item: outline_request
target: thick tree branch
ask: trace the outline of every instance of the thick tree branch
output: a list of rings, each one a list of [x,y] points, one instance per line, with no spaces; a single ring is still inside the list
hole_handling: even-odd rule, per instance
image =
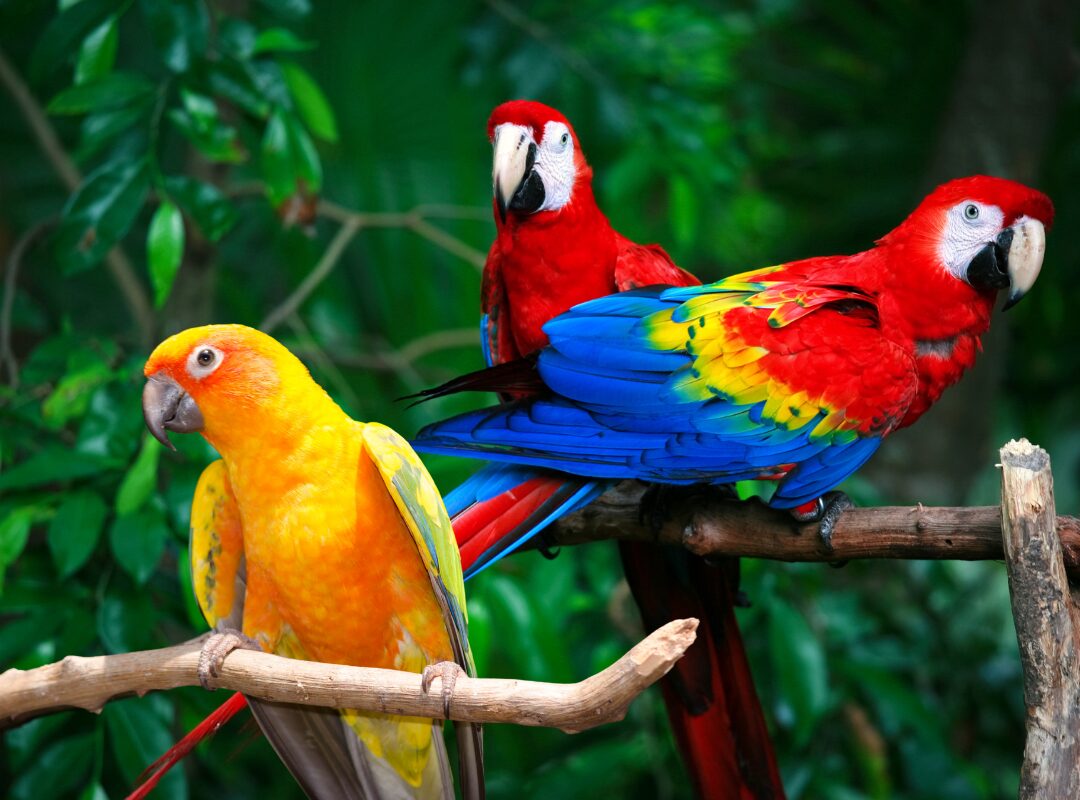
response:
[[[624,718],[629,702],[666,673],[696,639],[697,619],[675,620],[654,632],[608,668],[576,684],[557,684],[505,679],[475,679],[461,676],[455,684],[450,705],[451,720],[553,727],[572,733]],[[124,696],[199,684],[197,668],[203,637],[170,648],[117,655],[90,657],[70,656],[59,662],[27,671],[11,669],[0,675],[0,730],[44,714],[75,707],[98,713],[105,703]],[[391,670],[340,666],[294,660],[259,652],[237,650],[225,658],[215,686],[272,701],[444,719],[441,686],[437,683],[425,694],[418,674]]]
[[[757,502],[734,502],[705,496],[685,504],[655,533],[647,522],[642,521],[639,509],[644,485],[627,480],[587,508],[556,523],[539,545],[561,545],[608,539],[647,540],[684,547],[700,555],[730,555],[793,561],[834,561],[869,558],[884,559],[949,559],[972,560],[1002,559],[1001,512],[998,507],[895,507],[857,508],[843,513],[833,535],[833,550],[828,552],[817,534],[817,524],[797,524],[787,513],[771,509]],[[1075,517],[1057,517],[1057,530],[1062,542],[1066,569],[1080,576],[1080,521]]]
[[[1003,536],[1014,619],[1024,674],[1024,689],[1027,712],[1027,735],[1019,792],[1021,800],[1049,797],[1080,797],[1080,736],[1076,733],[1080,727],[1080,609],[1066,577],[1055,517],[1052,475],[1048,453],[1024,440],[1010,442],[1001,449]]]

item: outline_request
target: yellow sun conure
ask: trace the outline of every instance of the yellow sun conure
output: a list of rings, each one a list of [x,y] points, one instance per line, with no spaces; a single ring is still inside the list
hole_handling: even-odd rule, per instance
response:
[[[462,571],[451,525],[436,486],[408,443],[387,426],[350,419],[313,380],[301,362],[273,338],[240,325],[214,325],[183,331],[159,345],[145,365],[144,416],[151,433],[170,447],[166,432],[200,432],[223,457],[206,467],[196,487],[191,516],[191,565],[198,602],[209,624],[218,630],[239,629],[266,651],[306,660],[417,671],[440,662],[453,662],[472,674],[474,670],[468,644]],[[250,701],[261,728],[303,789],[313,798],[453,798],[455,790],[438,721]],[[462,788],[466,798],[483,797],[482,749],[479,726],[458,725]]]

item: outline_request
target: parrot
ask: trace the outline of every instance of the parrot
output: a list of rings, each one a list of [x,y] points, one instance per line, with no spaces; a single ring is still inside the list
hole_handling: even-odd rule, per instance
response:
[[[497,232],[486,261],[482,282],[481,346],[487,365],[511,364],[548,343],[542,328],[548,320],[579,303],[616,292],[654,284],[695,285],[700,281],[677,266],[659,245],[639,245],[615,231],[597,204],[592,188],[592,172],[571,123],[559,111],[538,102],[519,100],[500,104],[489,117],[487,132],[493,147],[493,211]],[[782,784],[734,614],[737,585],[733,559],[715,567],[680,551],[639,543],[619,543],[628,580],[650,630],[682,616],[703,619],[698,640],[661,684],[677,740],[701,796],[744,797],[783,798]],[[597,498],[614,482],[581,478],[557,471],[500,465],[484,468],[446,496],[467,580],[555,520]],[[246,705],[238,693],[149,767],[145,773],[159,777]]]
[[[169,448],[168,432],[199,432],[222,456],[205,468],[196,486],[191,511],[191,570],[198,606],[219,637],[209,639],[200,660],[212,676],[227,652],[243,644],[291,658],[422,672],[425,691],[434,677],[441,676],[445,704],[458,670],[473,674],[461,566],[449,519],[433,480],[405,439],[383,424],[355,422],[316,384],[300,360],[272,337],[242,325],[212,325],[185,330],[163,341],[146,360],[142,411],[150,433]],[[454,798],[454,788],[440,721],[348,710],[285,705],[248,698],[257,722],[302,789],[312,798]],[[465,798],[484,796],[481,730],[476,724],[457,724],[460,777]]]
[[[510,365],[548,345],[544,324],[581,302],[650,285],[693,286],[701,282],[676,264],[659,244],[640,245],[616,231],[597,203],[592,186],[593,173],[574,128],[560,111],[536,101],[512,100],[493,109],[486,130],[493,147],[493,212],[497,233],[486,260],[481,287],[481,340],[487,365]],[[783,798],[783,787],[734,612],[738,592],[737,559],[726,559],[714,565],[680,550],[639,542],[619,543],[624,572],[647,629],[652,630],[680,616],[702,619],[698,640],[660,685],[685,764],[700,796]],[[613,481],[587,480],[541,467],[494,464],[479,471],[446,497],[468,579],[562,516],[588,504],[612,485]],[[509,400],[521,394],[508,382],[503,395]]]
[[[418,451],[466,456],[602,479],[635,479],[672,485],[727,484],[751,479],[771,486],[770,506],[794,510],[818,501],[871,457],[886,436],[915,422],[973,365],[1000,289],[1009,289],[1004,309],[1014,306],[1034,284],[1044,260],[1046,232],[1053,225],[1053,202],[1041,192],[1007,179],[978,175],[946,182],[929,194],[902,223],[867,250],[853,255],[817,257],[740,273],[710,284],[694,286],[650,286],[581,303],[542,326],[548,343],[536,357],[472,374],[428,394],[435,396],[476,386],[496,390],[507,374],[520,397],[510,403],[466,413],[426,427],[413,440]]]
[[[973,175],[948,182],[933,190],[898,227],[855,255],[810,258],[738,274],[707,285],[642,286],[584,302],[521,334],[497,329],[514,320],[515,307],[492,305],[487,324],[492,347],[512,347],[515,356],[542,342],[540,353],[476,372],[428,393],[432,396],[469,389],[510,392],[511,401],[427,426],[412,441],[417,451],[488,459],[492,466],[447,501],[460,543],[465,526],[455,514],[478,516],[472,527],[494,559],[521,545],[543,525],[584,503],[566,502],[506,536],[500,518],[509,503],[497,493],[533,474],[534,486],[559,474],[594,480],[591,498],[618,480],[637,479],[661,486],[729,486],[740,481],[755,481],[772,507],[790,510],[798,521],[817,519],[827,548],[833,525],[851,501],[833,489],[869,459],[888,434],[914,423],[975,361],[999,291],[1007,290],[1006,310],[1030,290],[1041,268],[1054,208],[1048,196],[1011,180]],[[712,728],[704,727],[685,688],[695,676],[692,661],[670,681],[664,698],[699,794],[710,797],[784,796],[763,727],[749,752],[744,740],[734,766],[746,781],[732,784],[727,739],[714,741],[711,763],[709,734],[724,730],[722,707]],[[733,601],[730,575],[726,586],[698,560],[685,571],[697,593],[674,594],[670,612],[687,614],[689,597],[713,609]],[[650,597],[638,578],[665,561],[648,558],[644,546],[628,559],[635,598]],[[496,193],[514,182],[503,180],[498,164],[506,131],[531,149],[530,132],[503,129],[496,140]],[[543,208],[528,176],[505,206]],[[716,702],[732,683],[706,677],[702,695]],[[746,661],[714,646],[715,672]],[[645,623],[660,624],[664,602],[653,604]],[[764,767],[747,774],[746,753],[764,758]],[[733,616],[718,627],[728,644],[734,636]],[[734,686],[752,694],[748,668],[735,672],[748,682]],[[465,564],[483,562],[484,555],[469,554]],[[537,325],[540,315],[531,314],[523,324]]]

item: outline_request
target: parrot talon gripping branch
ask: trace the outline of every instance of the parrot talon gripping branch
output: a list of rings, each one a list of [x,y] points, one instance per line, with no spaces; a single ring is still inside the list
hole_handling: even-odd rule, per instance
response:
[[[216,630],[205,640],[199,657],[198,674],[200,683],[204,689],[210,690],[215,679],[219,677],[222,664],[227,656],[232,652],[238,649],[261,650],[257,642],[240,631],[234,629]]]

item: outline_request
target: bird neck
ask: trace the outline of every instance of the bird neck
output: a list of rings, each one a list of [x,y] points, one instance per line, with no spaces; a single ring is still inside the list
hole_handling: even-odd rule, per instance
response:
[[[519,353],[529,353],[545,345],[547,340],[541,329],[544,323],[578,303],[616,291],[615,274],[617,254],[616,235],[607,218],[596,204],[590,181],[578,180],[569,204],[556,211],[545,211],[525,217],[509,216],[505,224],[499,224],[496,245],[500,262],[500,276],[505,290],[512,336]]]

